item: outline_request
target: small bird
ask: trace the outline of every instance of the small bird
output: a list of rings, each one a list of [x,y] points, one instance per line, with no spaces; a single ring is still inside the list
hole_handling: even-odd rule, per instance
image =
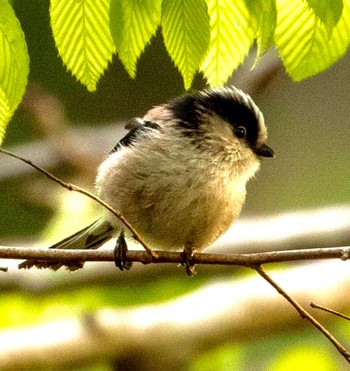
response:
[[[246,195],[246,183],[259,169],[261,157],[273,157],[275,152],[266,144],[267,132],[263,115],[249,95],[231,85],[230,87],[214,88],[192,93],[188,93],[153,108],[142,118],[133,119],[126,127],[129,131],[113,149],[99,167],[95,184],[97,195],[126,218],[152,249],[161,250],[184,251],[188,274],[194,273],[189,259],[196,252],[200,252],[226,231],[238,216],[243,206]],[[128,238],[128,231],[120,221],[106,210],[102,217],[84,229],[50,247],[57,249],[96,249],[112,238],[118,237],[119,244],[125,246],[124,233]],[[80,261],[69,264],[31,260],[19,264],[19,268],[29,268],[33,266],[56,270],[65,264],[70,271],[80,268],[84,265]],[[118,262],[120,269],[129,268],[127,262]]]

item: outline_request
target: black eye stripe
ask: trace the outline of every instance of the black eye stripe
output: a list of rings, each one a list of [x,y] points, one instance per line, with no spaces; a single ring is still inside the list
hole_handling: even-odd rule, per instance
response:
[[[213,93],[203,104],[204,108],[206,103],[208,107],[231,125],[234,131],[239,127],[244,127],[246,131],[245,139],[252,148],[255,146],[258,137],[259,125],[259,119],[256,112],[250,104],[240,96],[234,96],[230,94],[225,94]]]
[[[251,148],[255,148],[258,138],[260,127],[259,121],[261,113],[249,96],[236,89],[223,88],[210,90],[193,94],[187,94],[170,101],[166,106],[180,122],[183,127],[189,130],[193,130],[200,131],[201,121],[201,114],[214,113],[230,124],[234,133],[238,127],[244,127],[246,131],[244,138],[247,143]]]

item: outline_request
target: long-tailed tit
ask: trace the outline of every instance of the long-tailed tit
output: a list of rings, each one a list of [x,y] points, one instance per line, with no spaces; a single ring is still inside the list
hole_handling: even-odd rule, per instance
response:
[[[128,127],[130,131],[115,147],[99,167],[96,182],[97,195],[124,216],[152,248],[160,250],[182,250],[188,258],[195,252],[201,251],[226,231],[240,213],[246,197],[246,183],[258,170],[261,157],[273,157],[273,150],[266,145],[267,133],[262,113],[250,97],[239,89],[232,87],[210,89],[191,94],[186,94],[149,110],[143,118],[134,119]],[[128,232],[120,221],[107,210],[102,217],[89,226],[52,246],[58,249],[96,249],[110,239]],[[55,270],[62,266],[62,263],[29,260],[19,264],[20,269],[35,266],[42,268],[50,267]],[[67,266],[71,271],[83,266],[81,261]]]

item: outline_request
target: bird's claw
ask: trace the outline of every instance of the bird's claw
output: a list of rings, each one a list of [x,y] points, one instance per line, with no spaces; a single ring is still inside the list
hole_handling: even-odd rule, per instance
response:
[[[117,240],[116,245],[114,250],[114,254],[115,260],[114,259],[115,264],[121,271],[125,270],[129,270],[132,266],[132,262],[126,260],[126,253],[128,249],[124,234],[124,232],[121,232]]]
[[[197,274],[196,267],[195,269],[195,265],[193,262],[194,250],[185,248],[183,252],[183,259],[182,266],[183,264],[186,268],[186,272],[188,276],[192,276],[196,274]]]

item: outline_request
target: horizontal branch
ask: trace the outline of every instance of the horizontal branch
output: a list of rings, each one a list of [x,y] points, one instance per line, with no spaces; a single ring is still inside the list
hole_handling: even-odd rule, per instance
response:
[[[349,252],[347,248],[325,248],[321,250],[322,249],[281,251],[266,253],[263,256],[255,254],[234,254],[226,255],[222,254],[218,255],[214,254],[198,254],[190,261],[196,264],[214,264],[229,265],[254,266],[272,262],[301,260],[320,259],[339,258],[346,261],[349,257]],[[31,166],[52,180],[69,190],[78,192],[87,196],[102,205],[118,218],[132,233],[134,238],[146,249],[147,255],[142,254],[142,252],[130,252],[126,257],[126,261],[138,261],[147,264],[153,262],[172,262],[181,263],[183,259],[182,253],[167,253],[163,252],[161,256],[150,248],[143,239],[128,221],[122,215],[96,196],[85,190],[79,187],[61,180],[47,171],[38,166],[31,161],[1,148],[0,152],[17,159]],[[114,252],[107,255],[105,251],[83,251],[74,252],[74,256],[68,256],[73,251],[60,251],[51,250],[44,252],[45,256],[41,255],[37,256],[34,250],[34,256],[24,257],[21,255],[20,259],[31,259],[56,262],[69,263],[73,260],[82,262],[87,261],[111,261],[115,260]],[[10,258],[18,258],[17,256],[10,255]],[[86,256],[87,253],[92,253],[92,256]],[[337,222],[336,228],[340,227]],[[5,268],[0,270],[7,270]]]
[[[243,218],[236,223],[219,239],[204,252],[230,255],[234,253],[259,253],[273,251],[309,249],[311,246],[316,249],[350,245],[350,206],[344,205],[335,207],[310,210],[302,210],[265,217],[253,218]],[[179,274],[178,269],[170,269],[163,264],[142,265],[138,264],[127,274],[117,274],[114,266],[110,263],[101,270],[101,264],[97,262],[91,262],[76,274],[67,274],[62,270],[61,274],[54,274],[47,270],[33,270],[25,272],[12,268],[16,266],[16,260],[1,261],[0,266],[9,266],[9,271],[5,276],[1,271],[0,290],[12,290],[46,294],[50,291],[64,289],[96,283],[104,282],[130,285],[130,279],[142,283],[146,280],[166,277]],[[223,266],[211,264],[201,267],[201,276],[213,275],[222,277],[232,272],[229,265]],[[113,249],[113,240],[106,243],[106,249]],[[22,248],[20,253],[21,255],[27,246]],[[337,252],[332,249],[332,254]]]
[[[342,247],[311,249],[279,251],[244,254],[220,254],[198,253],[193,256],[193,264],[237,265],[249,267],[269,263],[311,260],[326,259],[335,259],[348,260],[350,256],[350,246]],[[70,250],[48,249],[41,249],[10,247],[0,247],[0,258],[5,259],[32,259],[46,261],[52,261],[66,263],[76,260],[86,262],[86,261],[113,262],[115,259],[114,250]],[[126,256],[126,261],[135,262],[140,262],[144,264],[157,263],[183,263],[183,256],[181,252],[171,252],[157,251],[158,258],[150,256],[147,252],[141,251],[127,251]]]

